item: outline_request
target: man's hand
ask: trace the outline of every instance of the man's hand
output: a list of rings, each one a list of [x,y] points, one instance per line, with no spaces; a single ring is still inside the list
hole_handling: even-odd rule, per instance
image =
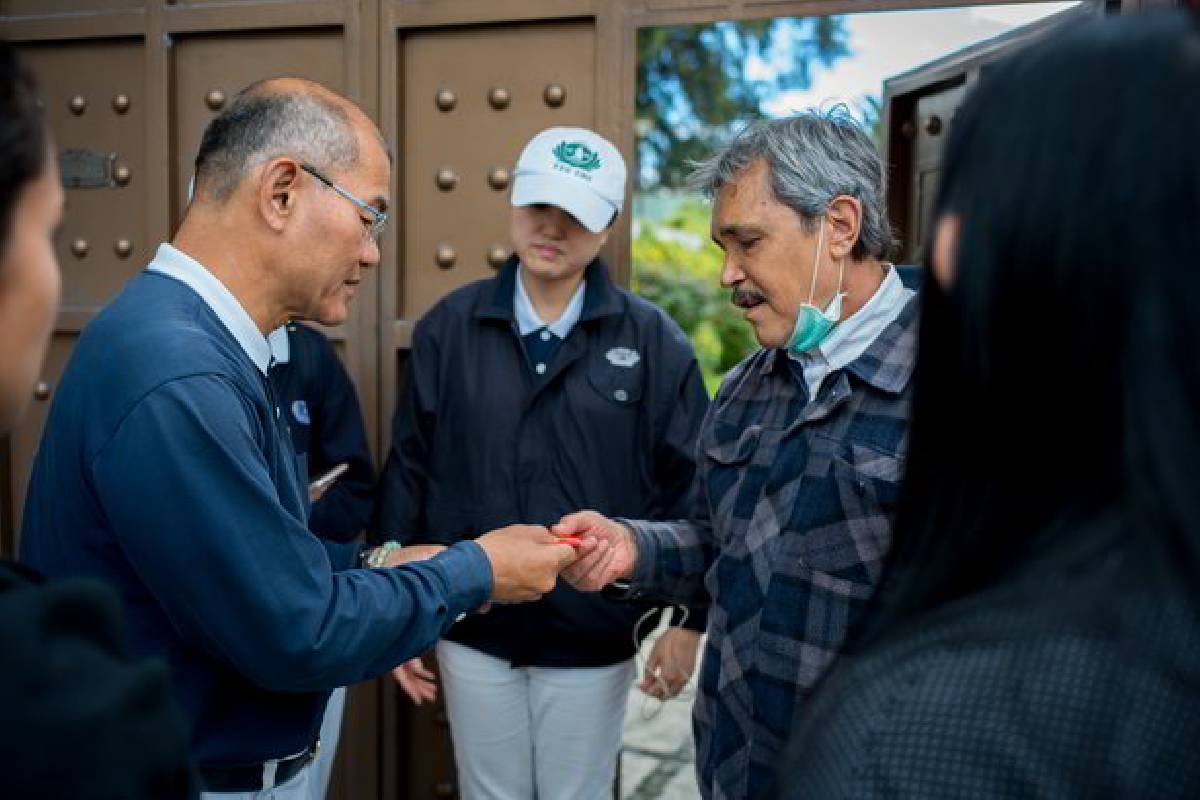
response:
[[[430,544],[404,546],[389,553],[382,566],[393,567],[406,563],[426,560],[438,554],[446,549],[444,545]]]
[[[652,649],[645,666],[645,671],[638,686],[642,692],[660,700],[665,700],[678,695],[694,672],[701,633],[680,627],[670,627],[659,636]]]
[[[419,706],[425,701],[436,701],[437,694],[436,675],[424,665],[420,657],[416,657],[399,665],[392,670],[392,676],[399,686],[415,705]]]
[[[578,551],[580,558],[562,572],[562,576],[577,589],[583,591],[597,591],[614,580],[631,578],[637,554],[632,531],[626,526],[609,519],[594,511],[589,510],[567,515],[551,529],[556,536],[579,537],[584,541]]]
[[[485,533],[476,540],[485,552],[492,566],[493,580],[492,601],[504,603],[526,602],[536,600],[553,589],[559,572],[576,560],[576,549],[570,544],[561,542],[543,526],[515,525]]]

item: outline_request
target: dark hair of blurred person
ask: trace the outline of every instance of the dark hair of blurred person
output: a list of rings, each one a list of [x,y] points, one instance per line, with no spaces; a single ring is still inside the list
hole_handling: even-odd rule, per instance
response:
[[[826,682],[795,732],[773,796],[1200,796],[1200,489],[1200,66],[1200,34],[1195,17],[1181,11],[1088,21],[1034,44],[995,68],[959,110],[951,133],[933,225],[932,280],[925,285],[908,470],[890,563],[876,616]]]
[[[4,725],[0,727],[0,786],[5,797],[78,799],[173,798],[191,795],[185,723],[170,698],[168,676],[163,665],[126,659],[117,597],[95,582],[75,581],[48,584],[30,570],[6,561],[0,563],[0,707],[4,712]],[[53,240],[62,212],[63,198],[55,156],[32,77],[20,66],[12,47],[0,40],[0,432],[9,432],[26,408],[41,367],[59,302],[60,280]]]

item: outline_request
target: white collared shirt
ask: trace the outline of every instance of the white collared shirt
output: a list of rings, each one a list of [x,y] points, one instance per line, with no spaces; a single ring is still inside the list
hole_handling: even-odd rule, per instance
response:
[[[262,373],[266,375],[271,363],[272,351],[267,339],[241,304],[222,282],[200,263],[168,243],[163,243],[146,269],[165,275],[180,281],[195,291],[214,313]]]
[[[546,328],[561,340],[565,340],[580,318],[583,308],[586,280],[581,281],[559,319],[551,323],[544,322],[538,315],[526,291],[521,278],[523,267],[518,265],[514,295],[514,310],[519,332],[522,337],[541,328]]]
[[[268,333],[267,338],[274,364],[287,364],[290,360],[290,345],[287,327],[286,323]]]
[[[896,319],[915,292],[905,287],[893,265],[886,263],[887,272],[881,284],[867,302],[859,310],[836,326],[826,339],[817,348],[800,354],[788,351],[789,357],[801,363],[810,400],[816,398],[823,380],[834,371],[841,369],[861,357],[884,329]]]

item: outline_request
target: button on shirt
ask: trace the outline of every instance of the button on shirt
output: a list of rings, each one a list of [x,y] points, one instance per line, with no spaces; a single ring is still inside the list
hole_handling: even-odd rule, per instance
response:
[[[704,586],[713,599],[694,715],[700,788],[706,798],[749,798],[763,793],[806,697],[841,649],[847,631],[858,621],[875,586],[890,539],[906,447],[911,374],[916,347],[917,301],[891,270],[861,319],[848,326],[821,357],[822,375],[810,378],[819,391],[807,392],[804,378],[782,350],[759,350],[727,375],[699,435],[696,505],[688,521],[630,523],[638,538],[639,555],[631,585],[634,592],[681,602],[691,601]],[[865,350],[846,360],[865,341]]]
[[[517,327],[533,370],[539,376],[545,376],[550,363],[562,342],[566,339],[581,317],[586,289],[586,280],[581,280],[560,317],[554,323],[546,323],[540,318],[525,289],[522,276],[524,267],[517,266],[513,305]]]

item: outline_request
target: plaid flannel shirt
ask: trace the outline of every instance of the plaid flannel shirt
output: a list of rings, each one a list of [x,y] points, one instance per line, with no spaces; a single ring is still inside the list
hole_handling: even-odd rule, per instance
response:
[[[856,361],[830,375],[810,403],[800,367],[779,350],[759,350],[728,375],[705,419],[698,439],[696,508],[690,520],[671,522],[630,521],[640,548],[631,590],[684,603],[703,597],[705,587],[712,603],[694,718],[700,788],[705,797],[720,800],[752,798],[764,790],[807,696],[838,654],[849,628],[857,622],[878,580],[889,543],[905,456],[918,312],[918,299],[914,298]]]

